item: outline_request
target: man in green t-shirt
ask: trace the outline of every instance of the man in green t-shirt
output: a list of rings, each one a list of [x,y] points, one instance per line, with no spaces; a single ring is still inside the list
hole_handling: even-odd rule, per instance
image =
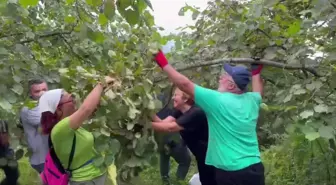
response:
[[[206,158],[206,164],[216,167],[216,178],[217,184],[224,185],[264,185],[264,167],[260,159],[256,129],[257,120],[259,112],[263,87],[260,73],[262,69],[262,65],[252,65],[252,86],[253,92],[246,92],[250,80],[251,74],[245,67],[239,66],[234,67],[228,64],[224,65],[225,74],[220,75],[218,91],[205,88],[195,84],[186,77],[175,70],[168,62],[161,50],[155,56],[155,60],[158,64],[168,76],[171,81],[180,89],[194,98],[196,104],[201,107],[206,114],[209,126],[209,135],[208,148]]]

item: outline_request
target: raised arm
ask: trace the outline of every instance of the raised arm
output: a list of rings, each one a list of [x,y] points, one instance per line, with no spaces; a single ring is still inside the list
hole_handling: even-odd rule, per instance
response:
[[[252,91],[255,92],[259,92],[262,97],[263,95],[263,82],[261,76],[261,74],[260,74],[262,70],[263,66],[264,65],[257,64],[253,64],[251,65],[252,73]]]
[[[160,50],[155,56],[155,60],[157,63],[163,70],[168,76],[170,80],[171,81],[180,89],[184,92],[191,96],[191,98],[194,98],[194,83],[189,79],[185,76],[175,70],[172,66],[168,64],[168,61],[162,51]]]
[[[106,77],[105,80],[105,85],[101,84],[103,83],[98,83],[95,88],[91,91],[77,111],[70,116],[69,115],[70,123],[70,127],[75,130],[79,128],[84,122],[86,120],[96,111],[98,104],[99,106],[101,96],[103,91],[110,87],[111,87],[111,85],[115,83],[115,79],[110,77]]]

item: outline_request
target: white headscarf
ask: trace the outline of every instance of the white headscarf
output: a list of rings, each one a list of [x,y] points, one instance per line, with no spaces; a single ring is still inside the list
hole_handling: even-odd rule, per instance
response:
[[[64,89],[53,89],[55,90],[51,90],[47,91],[40,97],[38,105],[39,110],[41,113],[49,111],[52,113],[56,113],[55,112],[59,103],[60,102],[63,90]]]

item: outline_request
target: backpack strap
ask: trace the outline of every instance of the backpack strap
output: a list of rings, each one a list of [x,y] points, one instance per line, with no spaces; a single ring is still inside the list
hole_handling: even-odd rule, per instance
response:
[[[65,170],[57,156],[55,151],[54,150],[51,140],[51,136],[49,134],[49,141],[48,143],[49,147],[51,150],[52,157],[54,157],[54,160],[58,165],[61,172],[65,173],[65,172],[69,174],[70,178],[71,176],[71,172],[89,164],[93,162],[93,160],[92,159],[88,161],[79,167],[78,167],[74,169],[70,169],[74,156],[75,152],[76,144],[76,133],[74,133],[74,135],[71,149],[68,162],[68,166]]]
[[[74,156],[76,144],[76,133],[74,133],[73,141],[72,144],[71,151],[69,157],[67,170],[69,170]]]
[[[59,170],[63,173],[67,172],[70,167],[71,164],[74,156],[76,143],[76,134],[74,133],[73,141],[69,158],[68,164],[68,168],[66,170],[63,166],[61,162],[57,156],[52,143],[51,136],[52,135],[49,135],[48,140],[48,145],[50,150],[50,154]]]

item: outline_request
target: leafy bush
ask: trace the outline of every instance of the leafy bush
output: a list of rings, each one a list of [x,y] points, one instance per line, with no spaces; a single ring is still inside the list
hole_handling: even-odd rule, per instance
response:
[[[300,134],[293,134],[284,140],[282,144],[277,146],[273,146],[266,150],[262,154],[262,158],[265,166],[266,184],[271,185],[290,185],[294,184],[305,185],[310,185],[314,184],[323,185],[334,184],[336,181],[336,176],[335,160],[334,156],[335,152],[329,149],[329,145],[327,141],[320,138],[313,141],[306,140],[304,135]]]

